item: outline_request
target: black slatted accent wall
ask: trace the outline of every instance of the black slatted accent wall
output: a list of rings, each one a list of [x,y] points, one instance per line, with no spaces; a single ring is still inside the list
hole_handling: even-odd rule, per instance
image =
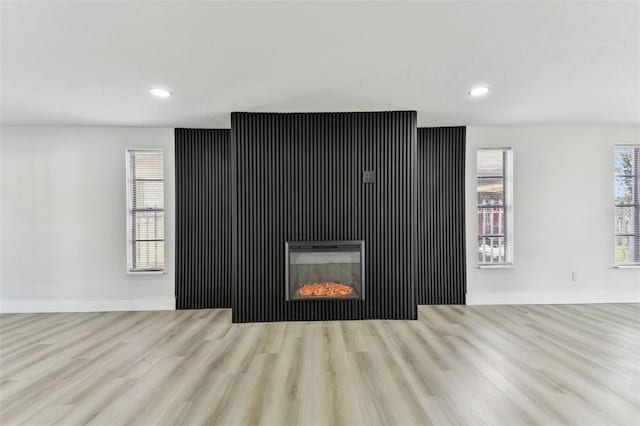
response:
[[[230,166],[230,129],[175,129],[176,211],[176,309],[231,308],[232,263],[231,240],[231,207],[232,194]]]
[[[421,128],[417,130],[418,137],[417,156],[418,160],[417,199],[418,204],[416,284],[417,304],[465,304],[466,282],[465,237],[465,127],[441,127],[439,128]]]
[[[234,205],[237,209],[234,244],[236,272],[233,300],[233,322],[298,320],[327,320],[384,318],[395,319],[416,319],[417,313],[413,272],[415,248],[415,212],[416,112],[343,113],[236,113],[232,114],[232,153],[237,191]],[[366,297],[364,301],[324,301],[286,302],[284,291],[284,243],[288,240],[366,240]],[[376,184],[363,184],[362,176],[363,170],[375,170]]]

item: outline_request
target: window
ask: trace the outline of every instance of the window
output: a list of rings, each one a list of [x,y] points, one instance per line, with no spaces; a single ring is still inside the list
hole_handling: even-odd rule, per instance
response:
[[[163,271],[165,266],[164,255],[164,197],[163,154],[161,150],[127,150],[127,199],[128,209],[127,228],[128,250],[128,268],[129,272]]]
[[[512,153],[510,148],[492,148],[490,149],[479,149],[477,153],[477,214],[478,248],[478,259],[480,266],[503,265],[509,265],[513,262],[512,226],[513,222],[512,195],[512,174],[511,169]]]
[[[640,145],[636,146],[619,146],[615,147],[614,174],[615,212],[615,265],[640,265]]]

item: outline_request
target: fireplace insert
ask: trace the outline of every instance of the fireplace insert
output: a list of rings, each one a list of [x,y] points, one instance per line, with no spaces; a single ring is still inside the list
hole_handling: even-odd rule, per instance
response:
[[[363,300],[365,295],[364,256],[364,241],[287,241],[285,245],[285,293],[287,301],[332,300]]]

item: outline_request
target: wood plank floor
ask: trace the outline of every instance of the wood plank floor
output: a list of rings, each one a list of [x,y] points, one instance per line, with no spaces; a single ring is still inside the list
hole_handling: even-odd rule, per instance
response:
[[[379,321],[231,324],[229,310],[38,314],[0,315],[0,424],[107,424],[332,425],[494,424],[499,425],[640,425],[640,305],[540,305],[536,306],[420,306],[418,321]]]

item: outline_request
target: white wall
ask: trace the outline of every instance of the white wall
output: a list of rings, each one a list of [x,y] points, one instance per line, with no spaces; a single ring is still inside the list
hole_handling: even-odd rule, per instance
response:
[[[174,156],[172,129],[71,127],[3,127],[0,133],[0,312],[173,309],[175,305],[174,288]],[[127,148],[164,148],[165,174],[166,246],[166,274],[136,276],[126,273],[126,213],[125,152]]]
[[[613,157],[615,144],[640,144],[640,126],[579,126],[532,127],[514,126],[510,127],[467,127],[466,204],[467,260],[468,280],[467,304],[539,303],[640,302],[640,269],[614,269],[613,208]],[[514,165],[514,266],[510,269],[478,269],[476,234],[476,151],[478,147],[513,147]],[[576,273],[577,281],[572,281],[572,272]]]
[[[171,309],[174,305],[174,190],[173,129],[69,127],[4,127],[0,135],[0,312],[33,311]],[[640,126],[509,127],[469,127],[467,131],[467,198],[468,304],[533,303],[640,302],[640,269],[613,269],[613,151],[615,143],[640,143]],[[164,148],[165,158],[166,245],[167,274],[135,276],[126,273],[125,148]],[[514,152],[515,260],[513,269],[477,269],[475,207],[475,154],[477,147],[511,146]],[[577,274],[578,281],[571,281],[572,272]]]

